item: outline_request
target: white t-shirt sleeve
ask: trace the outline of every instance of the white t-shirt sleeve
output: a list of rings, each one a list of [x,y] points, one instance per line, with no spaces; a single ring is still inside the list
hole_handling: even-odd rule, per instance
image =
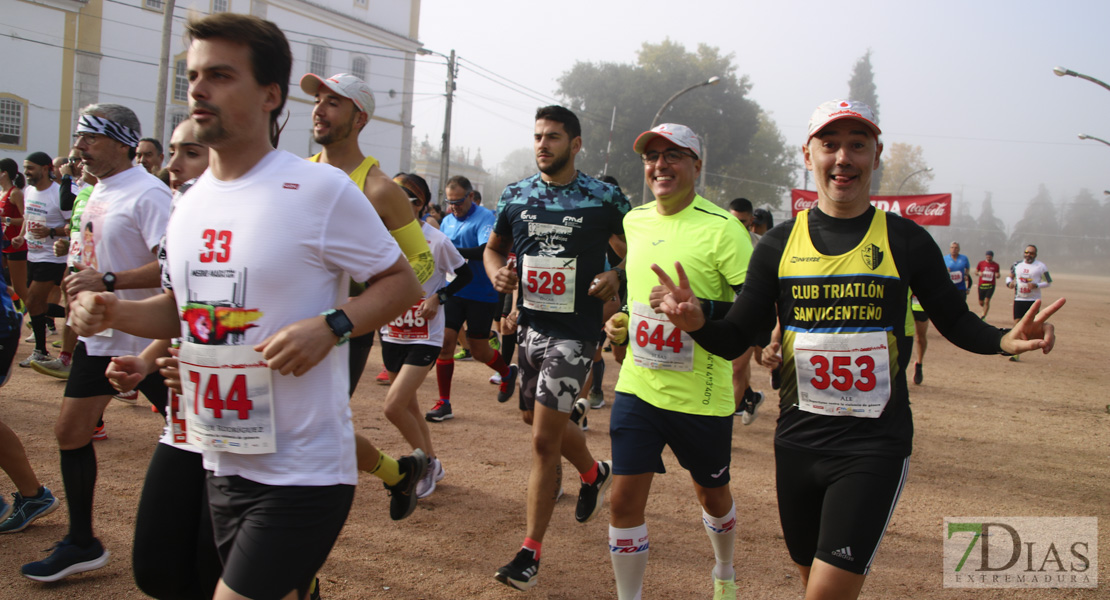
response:
[[[365,282],[393,265],[402,255],[400,249],[363,193],[353,184],[343,186],[324,227],[324,235],[321,241],[324,260],[349,274],[356,281]]]
[[[166,231],[172,201],[172,197],[168,189],[153,187],[144,193],[136,203],[132,217],[147,247],[152,250],[160,244]]]

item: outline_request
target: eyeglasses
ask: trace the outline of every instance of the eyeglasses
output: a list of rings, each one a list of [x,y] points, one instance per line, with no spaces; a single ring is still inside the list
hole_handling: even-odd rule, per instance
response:
[[[464,198],[456,200],[454,200],[446,199],[445,202],[450,205],[458,205],[462,203],[466,200],[465,196]]]
[[[80,142],[83,142],[87,145],[93,145],[98,140],[107,136],[101,134],[91,133],[77,133],[73,135],[74,145]]]
[[[661,155],[667,164],[675,164],[681,161],[685,156],[696,160],[697,156],[691,153],[685,152],[675,149],[669,149],[661,153],[653,151],[642,154],[641,157],[645,164],[652,164],[657,162]]]

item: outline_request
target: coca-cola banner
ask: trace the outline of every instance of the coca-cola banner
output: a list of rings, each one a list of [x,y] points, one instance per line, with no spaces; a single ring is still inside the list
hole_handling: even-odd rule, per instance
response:
[[[950,194],[930,194],[928,195],[882,196],[871,196],[871,204],[880,210],[891,212],[912,220],[920,225],[950,226],[952,200]],[[818,196],[816,191],[791,189],[792,217],[802,210],[816,207]]]

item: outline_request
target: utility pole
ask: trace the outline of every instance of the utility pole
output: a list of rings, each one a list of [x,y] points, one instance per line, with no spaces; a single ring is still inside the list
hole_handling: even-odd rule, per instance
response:
[[[448,61],[448,78],[446,84],[446,107],[445,122],[442,137],[442,145],[438,192],[440,200],[445,198],[445,186],[448,175],[450,156],[450,138],[453,96],[455,89],[455,50],[452,49]]]
[[[169,56],[173,24],[173,16],[175,5],[175,0],[165,0],[164,7],[163,24],[156,97],[155,104],[154,127],[152,137],[165,144],[164,131],[167,94],[167,83],[169,67]]]

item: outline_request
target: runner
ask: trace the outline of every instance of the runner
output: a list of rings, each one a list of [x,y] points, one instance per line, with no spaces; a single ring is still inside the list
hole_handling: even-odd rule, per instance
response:
[[[950,253],[944,257],[945,262],[948,269],[950,279],[957,289],[964,292],[965,298],[969,294],[971,278],[969,270],[970,266],[968,258],[964,255],[960,254],[960,244],[953,241],[950,245]]]
[[[667,445],[692,477],[694,492],[702,509],[702,522],[716,557],[713,574],[715,600],[735,599],[737,592],[733,557],[736,538],[736,507],[729,487],[734,404],[730,361],[709,353],[672,325],[654,309],[663,298],[649,269],[653,263],[671,264],[678,259],[691,266],[692,285],[722,313],[744,281],[752,249],[750,239],[739,220],[696,193],[694,185],[702,168],[700,140],[687,126],[666,123],[638,136],[633,147],[644,161],[644,174],[656,200],[632,210],[623,222],[628,239],[628,304],[632,320],[614,336],[614,344],[630,343],[631,359],[623,360],[610,419],[614,481],[610,508],[609,549],[620,600],[640,598],[649,549],[646,507],[654,474],[665,472],[661,453]],[[628,323],[628,315],[619,312],[609,323]]]
[[[878,167],[882,147],[872,109],[861,102],[840,100],[824,103],[813,114],[802,155],[818,186],[818,205],[766,234],[755,251],[743,291],[726,316],[708,321],[681,269],[677,285],[659,268],[660,281],[669,289],[662,308],[671,320],[709,350],[735,357],[749,346],[754,334],[774,327],[776,306],[783,329],[783,383],[775,445],[779,512],[787,547],[799,570],[807,598],[857,598],[905,482],[912,443],[912,425],[905,374],[911,341],[907,291],[915,292],[939,331],[961,348],[983,354],[1051,351],[1056,337],[1046,319],[1063,305],[1063,298],[1033,318],[1032,312],[1008,333],[989,326],[968,309],[964,296],[952,286],[939,249],[926,231],[909,220],[873,209],[868,195],[872,173]]]
[[[368,202],[342,173],[274,149],[279,119],[286,99],[292,58],[286,38],[274,24],[252,16],[220,12],[187,24],[191,110],[198,140],[210,146],[210,167],[180,200],[167,231],[168,268],[173,290],[143,302],[120,301],[113,294],[82,294],[75,304],[74,325],[87,333],[111,327],[155,338],[182,336],[181,370],[190,442],[203,447],[215,539],[224,568],[215,599],[304,597],[334,544],[351,505],[357,477],[353,430],[348,402],[345,340],[383,325],[414,302],[421,291],[409,265]],[[427,461],[420,455],[384,466],[413,486],[423,476]],[[349,278],[370,282],[364,293],[348,301]]]
[[[10,275],[10,284],[21,304],[26,303],[29,296],[27,282],[27,249],[25,240],[18,247],[14,242],[16,237],[20,235],[23,223],[24,198],[23,191],[26,184],[24,175],[19,172],[17,163],[9,158],[0,159],[0,219],[3,219],[3,237],[8,242],[2,249],[3,263]]]
[[[978,278],[978,287],[979,305],[984,309],[981,317],[984,321],[989,313],[992,296],[995,290],[995,287],[1000,275],[1000,265],[994,261],[994,251],[988,250],[985,255],[985,259],[979,262],[976,268],[976,275]]]
[[[528,482],[525,541],[514,559],[495,573],[496,580],[523,591],[535,585],[543,543],[562,481],[562,457],[566,457],[580,474],[581,486],[574,518],[585,524],[599,511],[611,480],[611,463],[594,461],[581,430],[570,421],[570,413],[589,373],[593,357],[602,337],[602,305],[619,293],[624,263],[605,270],[610,237],[616,235],[623,241],[622,219],[631,206],[621,191],[577,171],[574,159],[582,147],[581,128],[577,115],[561,106],[546,106],[535,112],[534,148],[538,174],[507,186],[499,201],[497,221],[484,253],[485,268],[497,291],[505,294],[520,293],[520,404],[532,429],[532,464]],[[505,402],[514,390],[501,391],[497,400]],[[507,263],[510,252],[517,258],[514,264]]]
[[[1025,247],[1022,261],[1014,264],[1011,268],[1011,274],[1007,279],[1007,287],[1014,289],[1015,295],[1013,310],[1013,316],[1016,324],[1032,309],[1035,302],[1041,298],[1041,290],[1050,286],[1052,282],[1047,266],[1042,262],[1037,260],[1038,248],[1031,244]],[[1018,362],[1018,355],[1010,356],[1011,361]]]

